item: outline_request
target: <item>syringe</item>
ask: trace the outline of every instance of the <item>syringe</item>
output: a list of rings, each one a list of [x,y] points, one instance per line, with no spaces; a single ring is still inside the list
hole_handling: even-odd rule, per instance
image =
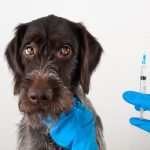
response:
[[[146,54],[143,54],[141,68],[140,81],[140,92],[145,94],[146,92],[146,78],[147,80],[146,73]],[[140,109],[140,118],[143,119],[143,115],[144,111],[142,107]]]

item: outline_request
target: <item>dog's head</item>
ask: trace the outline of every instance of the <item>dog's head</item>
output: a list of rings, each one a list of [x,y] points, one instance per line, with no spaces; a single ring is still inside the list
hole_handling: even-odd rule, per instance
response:
[[[102,48],[95,38],[90,34],[82,24],[72,22],[66,19],[51,15],[46,17],[38,19],[28,23],[19,25],[16,29],[15,37],[11,40],[7,47],[5,54],[9,65],[14,75],[15,86],[14,87],[14,93],[20,95],[19,106],[21,111],[28,114],[32,114],[38,112],[45,114],[49,113],[53,117],[59,116],[60,112],[65,112],[70,110],[72,106],[72,101],[71,101],[75,88],[81,84],[84,92],[88,94],[89,90],[90,78],[92,73],[99,61],[102,52]]]

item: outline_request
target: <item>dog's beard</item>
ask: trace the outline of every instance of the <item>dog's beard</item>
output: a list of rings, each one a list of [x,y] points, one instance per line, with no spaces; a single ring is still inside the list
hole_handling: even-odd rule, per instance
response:
[[[38,113],[42,119],[46,119],[49,114],[52,122],[57,119],[58,119],[61,113],[64,112],[64,113],[69,112],[72,107],[73,104],[72,97],[70,90],[63,84],[61,80],[52,73],[53,74],[43,74],[46,76],[40,75],[39,74],[39,72],[35,71],[33,74],[33,72],[29,75],[27,75],[25,79],[23,81],[21,87],[19,101],[19,107],[20,111],[27,115],[32,121]],[[40,101],[36,103],[35,104],[30,101],[28,97],[28,91],[30,86],[33,81],[33,80],[37,80],[37,76],[39,79],[39,75],[41,77],[41,76],[44,77],[44,80],[47,76],[47,80],[54,84],[51,86],[54,94],[52,99],[44,102],[40,102]]]

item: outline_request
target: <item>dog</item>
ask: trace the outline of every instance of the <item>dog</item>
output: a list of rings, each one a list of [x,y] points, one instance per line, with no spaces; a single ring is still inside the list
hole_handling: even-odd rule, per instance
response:
[[[21,113],[22,111],[23,117],[19,125],[18,138],[18,150],[65,150],[56,144],[49,135],[47,128],[42,122],[43,119],[46,119],[48,114],[51,116],[52,122],[59,118],[59,115],[63,112],[69,112],[72,107],[72,103],[71,99],[75,96],[87,107],[94,113],[95,117],[96,134],[99,150],[105,150],[105,144],[103,136],[103,129],[101,121],[91,103],[85,95],[89,93],[90,78],[100,59],[103,51],[102,47],[98,42],[95,37],[93,37],[81,23],[76,23],[66,19],[54,15],[50,15],[27,23],[21,24],[17,26],[14,38],[9,43],[6,49],[5,54],[8,65],[14,76],[14,95],[19,95],[19,99],[18,106]],[[37,114],[40,114],[40,119]]]

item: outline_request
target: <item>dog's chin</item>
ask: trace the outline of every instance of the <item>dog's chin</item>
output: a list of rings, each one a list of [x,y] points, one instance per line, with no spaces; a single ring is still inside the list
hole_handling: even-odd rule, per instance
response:
[[[66,113],[70,111],[73,105],[72,98],[73,97],[69,96],[67,97],[59,98],[54,100],[54,99],[48,102],[43,102],[34,104],[29,101],[30,100],[23,98],[25,99],[20,99],[18,104],[19,108],[19,109],[23,114],[27,116],[29,120],[32,124],[34,123],[38,125],[38,124],[40,125],[38,121],[39,119],[42,120],[46,120],[49,114],[52,124],[55,120],[59,119],[60,114],[62,113]],[[39,117],[40,115],[40,119]]]

